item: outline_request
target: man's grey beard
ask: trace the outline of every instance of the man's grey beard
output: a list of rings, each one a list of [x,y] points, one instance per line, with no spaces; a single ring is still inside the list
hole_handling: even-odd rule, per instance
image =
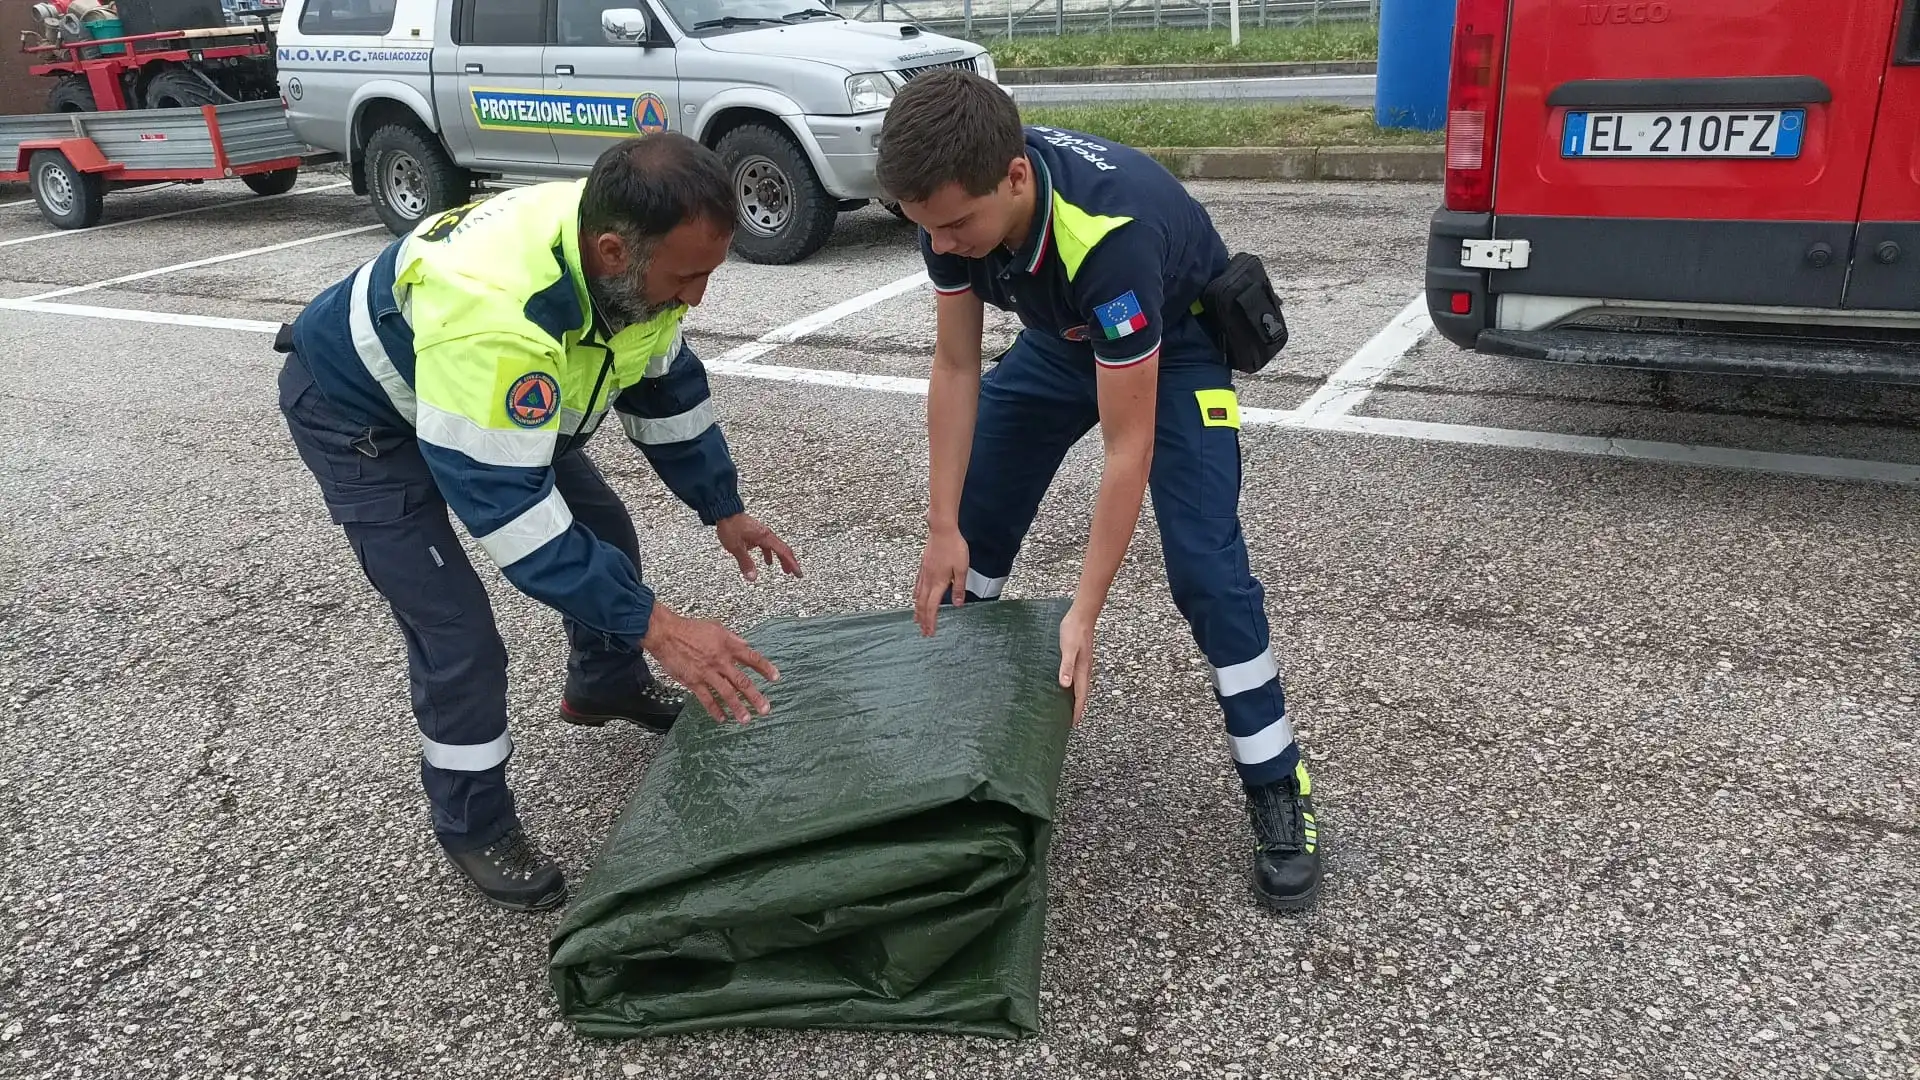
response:
[[[646,321],[673,306],[673,301],[650,305],[644,301],[644,281],[651,259],[651,252],[635,248],[624,273],[615,275],[589,276],[588,281],[589,293],[602,317],[609,323],[609,334],[617,334],[629,326]]]

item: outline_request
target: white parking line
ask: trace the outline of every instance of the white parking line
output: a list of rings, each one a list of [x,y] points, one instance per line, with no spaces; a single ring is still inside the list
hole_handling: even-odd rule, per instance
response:
[[[158,268],[82,285],[68,287],[22,298],[33,301],[40,301],[163,275],[176,272],[245,258],[372,231],[385,229],[385,225],[373,224],[299,239]]]
[[[1863,480],[1912,485],[1920,483],[1920,465],[1635,439],[1601,437],[1373,417],[1318,416],[1283,422],[1287,426],[1323,431],[1382,436],[1449,443],[1551,451],[1692,466],[1703,466],[1848,480]]]
[[[1568,453],[1667,464],[1920,486],[1920,465],[1826,456],[1784,453],[1644,440],[1611,438],[1350,415],[1302,409],[1242,409],[1242,425],[1252,428],[1269,427]],[[831,324],[823,312],[779,328],[755,342],[728,352],[708,365],[718,374],[755,379],[924,396],[929,383],[927,379],[750,363],[735,356],[749,349],[759,356],[778,343],[767,340],[783,333],[798,338]],[[274,322],[0,298],[0,310],[141,322],[273,334],[281,324]],[[906,278],[835,306],[841,317],[914,287],[914,278]]]
[[[922,378],[876,375],[832,370],[782,366],[730,360],[723,357],[705,365],[714,373],[761,380],[866,390],[878,392],[925,396],[929,381]]]
[[[930,283],[927,273],[923,270],[890,283],[770,331],[753,342],[736,347],[721,355],[714,363],[718,365],[737,365],[799,340],[852,314]]]
[[[347,186],[351,181],[339,181],[333,183],[272,195],[255,195],[240,199],[111,222],[85,229],[57,230],[0,241],[1,248],[55,238],[88,236],[101,231],[141,223],[239,206],[297,197]]]
[[[1297,410],[1305,416],[1337,416],[1347,414],[1360,403],[1433,325],[1424,294],[1415,296],[1401,312],[1365,344],[1312,395]]]
[[[60,303],[32,300],[0,298],[0,310],[13,310],[31,313],[216,329],[273,334],[277,332],[281,324],[276,322],[196,315],[180,313]]]

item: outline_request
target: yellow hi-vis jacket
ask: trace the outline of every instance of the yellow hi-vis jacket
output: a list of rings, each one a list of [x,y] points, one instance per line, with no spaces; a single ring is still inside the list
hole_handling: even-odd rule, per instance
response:
[[[519,187],[427,220],[314,299],[292,324],[289,343],[330,402],[373,429],[411,430],[450,510],[515,587],[624,647],[636,648],[652,614],[653,594],[625,555],[575,522],[555,484],[553,459],[590,438],[609,407],[669,488],[710,524],[742,510],[735,467],[712,409],[705,369],[681,336],[682,305],[608,338],[594,314],[578,249],[578,213],[585,179]]]

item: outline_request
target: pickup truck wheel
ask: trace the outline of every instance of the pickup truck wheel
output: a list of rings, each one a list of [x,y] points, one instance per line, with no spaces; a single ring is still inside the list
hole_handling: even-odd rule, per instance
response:
[[[376,130],[366,144],[364,161],[369,195],[378,216],[393,235],[405,235],[425,218],[462,204],[470,199],[471,183],[464,171],[458,168],[435,139],[408,125],[388,125]]]
[[[88,229],[99,222],[103,210],[104,184],[97,176],[75,168],[61,152],[41,149],[30,156],[29,171],[32,191],[42,215],[50,224],[63,229]]]
[[[809,160],[791,138],[762,124],[748,124],[734,129],[720,140],[717,149],[727,167],[740,203],[740,216],[732,247],[749,261],[766,264],[791,264],[814,254],[829,238],[838,215],[838,201],[825,190]]]
[[[259,195],[279,195],[292,190],[298,180],[299,170],[298,166],[264,173],[253,173],[244,175],[241,179],[248,188]]]
[[[898,202],[889,200],[878,200],[880,205],[895,217],[903,221],[910,221],[910,219],[905,215]]]

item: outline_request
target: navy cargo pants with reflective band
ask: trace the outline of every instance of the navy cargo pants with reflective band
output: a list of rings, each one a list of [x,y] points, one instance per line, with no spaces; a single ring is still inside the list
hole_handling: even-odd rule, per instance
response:
[[[1263,784],[1291,775],[1298,758],[1277,663],[1271,650],[1262,585],[1251,573],[1239,515],[1241,472],[1238,405],[1229,369],[1187,320],[1170,328],[1159,367],[1157,417],[1149,487],[1173,600],[1210,666],[1237,771],[1246,784]],[[1095,373],[1083,349],[1077,356],[1028,330],[982,379],[974,436],[958,517],[971,559],[966,594],[968,602],[998,599],[1044,495],[1069,449],[1099,422]]]
[[[513,747],[507,724],[507,657],[487,593],[453,530],[447,507],[409,429],[369,429],[351,423],[326,400],[295,353],[289,354],[280,376],[280,406],[300,456],[316,478],[333,521],[341,526],[367,579],[388,602],[406,644],[413,710],[422,740],[421,776],[432,806],[435,832],[449,850],[470,850],[491,844],[518,822],[505,774]],[[556,485],[576,519],[639,565],[638,540],[627,509],[582,450],[574,448],[555,458]],[[652,677],[641,654],[609,651],[600,635],[565,620],[571,651],[568,669],[582,695],[625,700]]]

